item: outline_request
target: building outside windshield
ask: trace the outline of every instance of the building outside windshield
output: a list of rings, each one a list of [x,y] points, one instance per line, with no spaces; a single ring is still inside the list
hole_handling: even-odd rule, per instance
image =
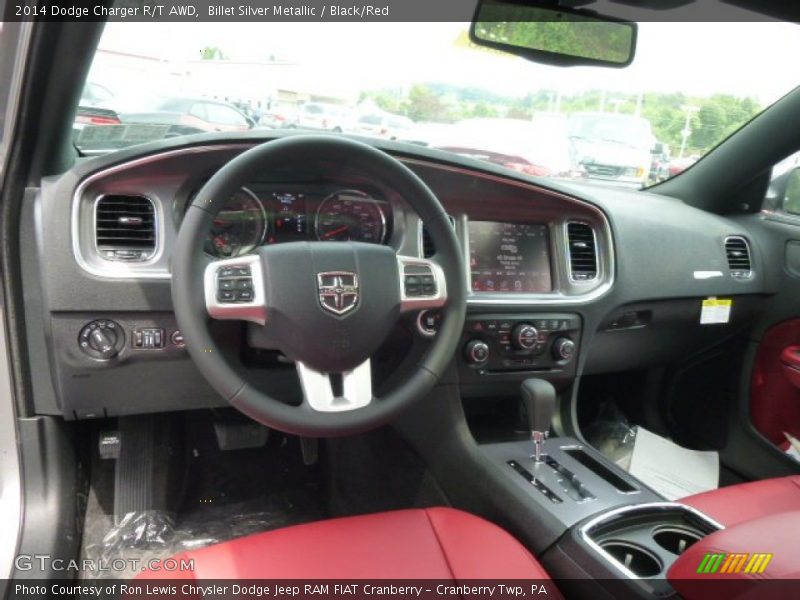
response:
[[[74,126],[74,144],[86,154],[104,153],[153,140],[201,133],[258,130],[310,130],[355,135],[413,144],[476,158],[528,175],[572,179],[637,188],[660,182],[686,169],[797,84],[794,69],[777,67],[787,58],[800,55],[800,42],[792,24],[776,23],[640,23],[636,59],[626,69],[566,68],[550,67],[474,44],[469,40],[467,23],[111,23],[107,24],[84,89]]]

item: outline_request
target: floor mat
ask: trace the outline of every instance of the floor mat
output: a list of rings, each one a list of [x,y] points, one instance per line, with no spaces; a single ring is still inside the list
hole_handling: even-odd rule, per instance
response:
[[[298,439],[273,433],[265,447],[224,452],[218,449],[210,423],[201,421],[189,424],[189,435],[191,456],[184,499],[176,513],[149,511],[128,514],[115,527],[107,495],[113,486],[113,463],[104,460],[94,471],[87,505],[82,547],[82,558],[100,561],[107,569],[98,571],[82,570],[81,579],[110,578],[131,578],[143,570],[149,561],[165,558],[182,551],[281,527],[323,519],[328,516],[323,481],[319,467],[309,467],[302,464]]]

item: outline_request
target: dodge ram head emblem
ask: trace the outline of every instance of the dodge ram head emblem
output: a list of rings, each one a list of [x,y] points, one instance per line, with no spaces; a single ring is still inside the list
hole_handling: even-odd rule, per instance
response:
[[[358,278],[356,274],[351,272],[335,271],[319,273],[317,274],[320,305],[326,310],[337,315],[342,315],[352,310],[357,306],[359,297],[358,288]]]

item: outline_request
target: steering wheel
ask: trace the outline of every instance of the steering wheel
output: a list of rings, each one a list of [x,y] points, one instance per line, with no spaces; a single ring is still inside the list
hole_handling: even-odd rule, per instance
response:
[[[223,166],[197,193],[182,221],[172,261],[172,297],[177,323],[184,336],[188,352],[208,382],[231,405],[262,424],[289,433],[307,436],[337,436],[362,432],[384,424],[429,393],[454,355],[463,326],[467,304],[463,260],[457,239],[443,207],[425,183],[398,160],[366,144],[335,136],[299,135],[264,143],[244,152]],[[204,242],[217,212],[241,186],[277,169],[300,165],[322,165],[336,170],[355,169],[390,187],[404,198],[423,220],[437,250],[436,260],[399,255],[388,246],[356,242],[292,242],[259,247],[250,255],[213,261],[204,251]],[[210,328],[212,319],[249,321],[254,336],[263,336],[295,363],[304,399],[297,407],[277,400],[257,389],[236,365],[231,366],[213,340]],[[407,379],[379,399],[373,395],[370,358],[392,330],[401,313],[433,308],[442,310],[443,318],[437,335]]]

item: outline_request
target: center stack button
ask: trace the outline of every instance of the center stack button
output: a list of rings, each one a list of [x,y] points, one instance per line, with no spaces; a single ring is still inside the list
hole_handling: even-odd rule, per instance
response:
[[[533,349],[537,342],[538,336],[538,331],[534,326],[528,323],[521,323],[514,327],[511,338],[515,348],[522,350],[529,350]]]

